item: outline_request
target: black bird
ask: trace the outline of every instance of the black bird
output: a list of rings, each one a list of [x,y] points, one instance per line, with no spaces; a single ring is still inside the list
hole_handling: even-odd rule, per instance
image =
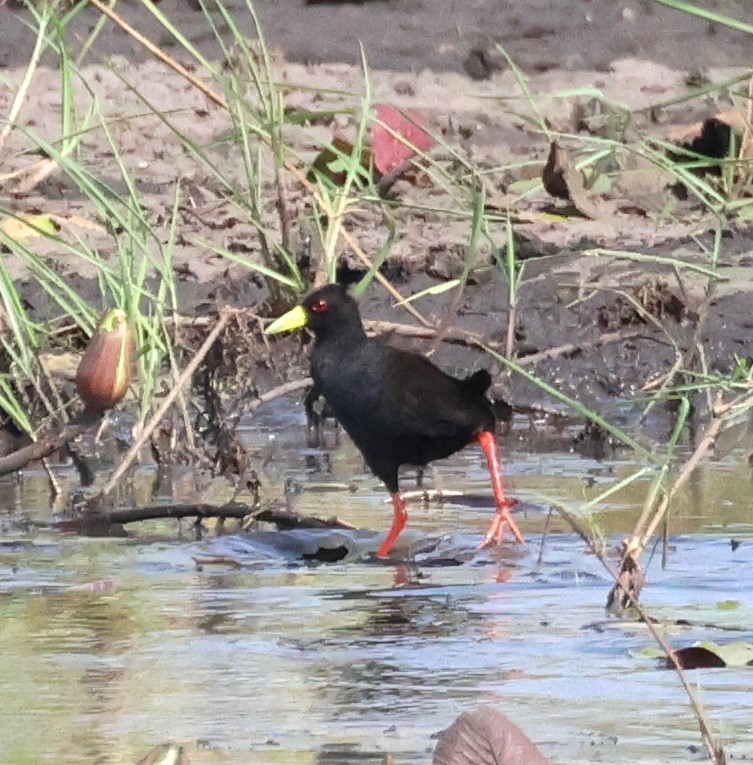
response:
[[[375,475],[385,483],[391,494],[394,510],[394,523],[376,555],[385,557],[407,522],[405,503],[399,491],[398,470],[401,465],[423,466],[434,460],[447,457],[475,440],[484,450],[490,470],[497,511],[481,545],[501,540],[505,522],[519,542],[525,541],[510,513],[504,494],[494,430],[495,420],[491,406],[485,395],[491,383],[489,371],[481,370],[461,380],[443,372],[424,357],[392,347],[380,338],[368,338],[363,328],[356,300],[341,286],[332,284],[311,292],[302,303],[274,321],[265,330],[268,335],[306,326],[315,334],[315,342],[311,356],[311,373],[315,386],[310,397],[323,396]]]

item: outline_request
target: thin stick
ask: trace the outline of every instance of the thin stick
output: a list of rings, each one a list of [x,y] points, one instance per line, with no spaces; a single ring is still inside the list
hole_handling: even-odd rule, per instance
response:
[[[175,382],[174,386],[165,398],[159,408],[145,426],[103,488],[89,500],[89,505],[94,506],[111,492],[136,458],[139,452],[163,418],[186,384],[191,378],[225,327],[232,313],[238,312],[225,308],[220,315],[219,319],[195,355]]]
[[[44,11],[42,18],[42,22],[39,27],[34,47],[23,79],[16,94],[7,119],[7,122],[0,134],[0,152],[1,152],[10,133],[14,127],[32,81],[34,73],[38,67],[43,48],[48,20],[48,14],[52,11]]]
[[[724,422],[723,418],[720,417],[712,421],[693,453],[684,464],[679,475],[670,489],[666,494],[659,505],[650,524],[640,538],[641,548],[644,548],[648,541],[652,536],[663,519],[672,500],[679,490],[687,481],[710,449],[714,446],[716,439],[721,431]]]
[[[313,385],[313,380],[309,377],[292,381],[280,385],[262,394],[250,404],[247,410],[249,412],[253,412],[263,404],[288,394],[308,387]]]
[[[67,426],[57,433],[42,437],[37,441],[0,458],[0,476],[19,470],[31,462],[48,456],[86,430],[93,423],[89,421],[83,422],[79,421]]]
[[[243,503],[234,502],[224,505],[213,505],[205,503],[179,504],[163,504],[86,513],[87,514],[61,521],[60,525],[64,530],[79,529],[85,529],[97,524],[125,524],[155,519],[181,519],[186,517],[207,518],[231,518],[242,519],[258,511],[257,507]]]
[[[652,620],[640,603],[633,601],[632,605],[639,614],[649,631],[665,653],[676,672],[694,710],[699,726],[703,741],[712,760],[717,765],[726,765],[726,755],[722,746],[717,740],[704,708],[694,689],[690,684],[686,675],[676,656],[675,652],[656,622]],[[610,573],[617,575],[609,569]]]
[[[542,361],[577,352],[587,348],[595,348],[612,343],[639,337],[650,339],[643,332],[633,330],[626,332],[620,331],[605,333],[595,340],[576,343],[569,343],[516,359],[516,363],[523,367],[532,366]],[[435,337],[437,330],[430,326],[421,327],[388,321],[376,321],[364,320],[364,326],[375,333],[394,332],[403,336],[430,339]],[[490,340],[478,333],[453,326],[444,331],[444,342],[459,344],[479,348],[490,348],[494,350],[504,351],[504,344]]]
[[[196,77],[178,62],[169,56],[116,13],[110,8],[99,0],[91,0],[89,2],[140,43],[154,56],[187,80],[189,83],[217,105],[228,111],[228,105],[226,100]]]
[[[420,312],[410,303],[406,303],[404,297],[389,281],[385,276],[378,271],[375,274],[375,278],[387,291],[396,301],[425,327],[432,327],[431,322],[424,318]],[[342,237],[365,266],[369,269],[374,265],[371,260],[365,253],[353,235],[342,227],[340,232]],[[318,202],[321,198],[316,191],[316,198]]]

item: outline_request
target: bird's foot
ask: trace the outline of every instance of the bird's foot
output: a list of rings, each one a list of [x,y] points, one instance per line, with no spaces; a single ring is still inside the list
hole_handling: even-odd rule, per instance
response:
[[[525,542],[524,538],[512,516],[509,511],[509,508],[517,504],[517,500],[505,500],[503,506],[497,508],[497,511],[487,531],[477,549],[485,548],[493,543],[499,545],[503,542],[505,525],[509,526],[516,540],[521,543]]]

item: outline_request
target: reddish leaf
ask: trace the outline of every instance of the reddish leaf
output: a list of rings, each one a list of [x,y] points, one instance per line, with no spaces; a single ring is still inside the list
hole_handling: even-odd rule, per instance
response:
[[[432,761],[433,765],[550,765],[550,762],[516,725],[493,708],[485,706],[460,715],[451,726],[442,732]]]
[[[376,120],[372,127],[372,143],[375,165],[380,174],[385,175],[415,155],[414,147],[424,153],[432,148],[435,142],[421,124],[419,117],[415,112],[406,109],[400,110],[388,104],[378,104],[376,108]]]

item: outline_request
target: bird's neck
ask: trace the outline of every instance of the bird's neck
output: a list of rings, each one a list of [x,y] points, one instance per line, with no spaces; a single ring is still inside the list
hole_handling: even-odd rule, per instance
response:
[[[344,326],[340,324],[335,331],[329,332],[321,332],[317,333],[317,345],[335,345],[347,348],[355,347],[365,342],[367,337],[361,323]]]

